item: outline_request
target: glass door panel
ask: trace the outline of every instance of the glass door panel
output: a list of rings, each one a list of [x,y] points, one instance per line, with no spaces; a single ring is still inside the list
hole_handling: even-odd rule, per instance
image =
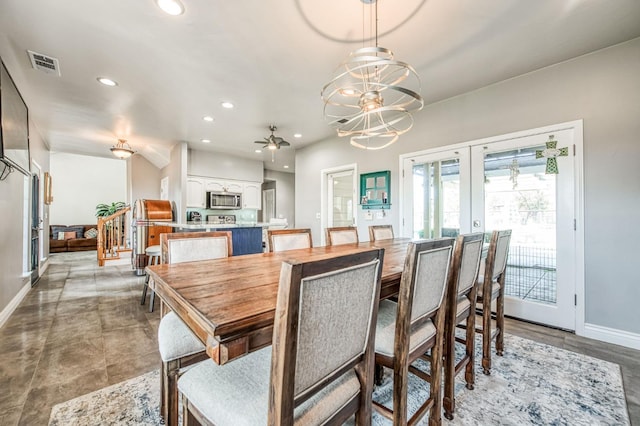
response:
[[[354,215],[354,198],[355,194],[354,179],[354,173],[351,171],[336,173],[328,175],[328,184],[329,204],[328,227],[334,227],[352,226],[355,224]]]
[[[505,151],[485,155],[484,162],[485,177],[484,181],[485,203],[485,231],[490,232],[497,229],[511,229],[512,233],[505,289],[505,294],[523,300],[531,300],[548,304],[555,304],[557,299],[556,274],[556,175],[545,175],[546,158],[535,159],[535,151],[544,149],[544,145]]]
[[[569,329],[575,329],[575,308],[574,304],[575,280],[573,271],[575,258],[573,221],[574,215],[574,178],[572,158],[558,159],[560,174],[546,174],[547,158],[536,158],[536,151],[543,152],[548,135],[543,134],[480,145],[472,147],[472,204],[473,230],[489,233],[498,229],[511,229],[512,233],[506,273],[505,294],[505,314],[524,319]],[[573,142],[573,134],[570,129],[552,133],[560,146],[570,146]]]
[[[468,177],[469,149],[465,148],[458,150],[451,150],[412,158],[404,160],[404,194],[405,194],[403,235],[417,239],[447,237],[454,237],[469,230],[469,213],[468,193],[469,181]]]

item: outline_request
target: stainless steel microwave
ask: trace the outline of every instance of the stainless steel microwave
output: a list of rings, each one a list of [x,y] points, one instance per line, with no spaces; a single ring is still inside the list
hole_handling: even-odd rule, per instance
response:
[[[207,200],[207,208],[212,209],[242,209],[241,198],[241,193],[219,192],[212,192],[206,192]]]

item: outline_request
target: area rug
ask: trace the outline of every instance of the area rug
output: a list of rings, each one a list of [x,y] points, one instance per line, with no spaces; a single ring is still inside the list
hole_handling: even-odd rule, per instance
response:
[[[492,375],[483,375],[479,363],[480,356],[476,356],[476,390],[467,390],[462,379],[457,379],[455,417],[453,421],[443,420],[443,424],[464,425],[630,425],[629,421],[619,365],[514,336],[506,334],[504,357],[493,356]],[[130,425],[158,425],[163,423],[159,414],[159,371],[149,373],[54,406],[51,415],[49,426]],[[414,411],[428,395],[428,385],[412,376],[409,386],[410,413]],[[385,371],[383,385],[375,389],[374,400],[391,405],[392,383],[390,371]],[[373,425],[390,425],[389,421],[374,413]],[[428,424],[424,418],[420,424]]]

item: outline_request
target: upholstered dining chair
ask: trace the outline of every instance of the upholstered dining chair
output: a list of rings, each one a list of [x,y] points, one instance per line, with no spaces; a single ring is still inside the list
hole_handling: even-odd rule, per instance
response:
[[[283,229],[279,230],[268,230],[269,252],[277,252],[289,250],[308,248],[312,248],[312,238],[310,229]]]
[[[263,425],[341,425],[354,414],[357,426],[371,425],[371,398],[373,386],[374,358],[374,332],[378,305],[383,254],[383,249],[375,249],[307,263],[283,262],[278,292],[272,345],[220,366],[208,360],[189,369],[179,380],[178,384],[183,400],[185,426],[194,424],[246,426]]]
[[[158,330],[158,342],[161,359],[161,413],[167,426],[178,425],[178,399],[177,380],[183,368],[208,358],[204,344],[194,335],[186,324],[173,312],[169,312],[161,318]],[[212,232],[193,232],[161,234],[162,263],[168,264],[224,258],[232,255],[232,236],[230,231],[214,231]]]
[[[389,300],[380,301],[376,331],[375,352],[376,364],[393,369],[393,411],[373,400],[374,409],[397,425],[415,424],[429,411],[429,425],[441,424],[441,378],[443,342],[445,331],[445,298],[454,239],[447,238],[435,240],[424,240],[409,243],[400,284],[397,303]],[[409,420],[408,418],[408,381],[410,372],[429,383],[430,395]],[[429,373],[420,370],[411,364],[419,358],[429,362]]]
[[[393,239],[394,235],[392,225],[374,225],[369,227],[369,237],[370,241]]]
[[[465,369],[466,387],[470,390],[474,388],[475,381],[474,360],[476,282],[482,254],[484,236],[483,232],[474,234],[462,235],[457,237],[452,260],[447,293],[444,350],[444,387],[443,400],[444,414],[447,419],[452,420],[455,409],[454,387],[456,374]],[[465,347],[465,353],[456,364],[455,347],[456,342],[462,343]],[[463,322],[466,329],[465,338],[457,338],[455,334],[456,325]]]
[[[359,241],[358,235],[357,228],[353,227],[330,227],[326,229],[326,241],[328,246],[337,245],[358,243]]]
[[[476,332],[482,333],[483,349],[482,367],[484,374],[489,375],[491,370],[491,341],[495,338],[496,355],[502,356],[504,348],[504,297],[507,259],[510,245],[511,230],[497,230],[492,232],[486,259],[479,272],[477,286],[477,305],[482,313],[482,328],[476,327]],[[492,327],[491,302],[496,299],[496,314],[495,327]]]

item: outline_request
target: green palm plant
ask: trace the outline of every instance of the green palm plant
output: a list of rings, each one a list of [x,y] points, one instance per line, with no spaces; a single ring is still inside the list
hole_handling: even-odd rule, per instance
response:
[[[96,217],[105,217],[109,216],[126,207],[126,204],[123,202],[113,202],[110,204],[98,204],[96,207]]]

